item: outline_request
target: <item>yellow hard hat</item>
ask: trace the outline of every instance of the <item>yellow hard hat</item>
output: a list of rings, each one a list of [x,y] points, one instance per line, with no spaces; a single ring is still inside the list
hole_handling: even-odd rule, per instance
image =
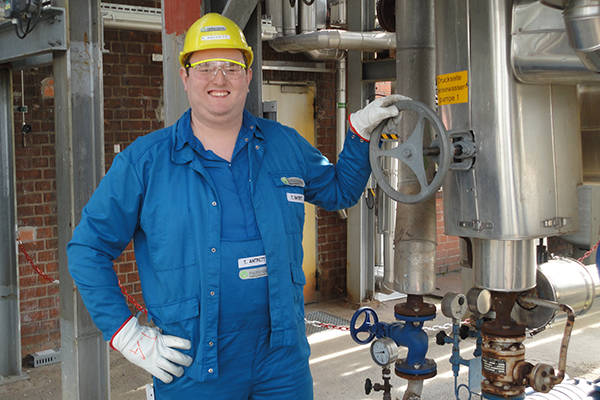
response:
[[[185,67],[184,62],[188,55],[194,52],[202,50],[223,48],[228,49],[238,49],[245,53],[248,63],[248,67],[252,64],[254,56],[251,48],[247,43],[242,30],[232,20],[217,13],[208,13],[192,24],[187,33],[184,44],[183,49],[180,53],[179,58],[180,64]]]

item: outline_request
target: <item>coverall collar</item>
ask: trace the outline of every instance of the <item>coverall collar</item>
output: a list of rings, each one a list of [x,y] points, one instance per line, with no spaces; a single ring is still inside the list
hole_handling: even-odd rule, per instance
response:
[[[179,164],[182,164],[193,160],[193,149],[200,153],[199,149],[205,150],[201,143],[194,135],[191,126],[191,108],[182,115],[184,116],[177,121],[174,131],[173,144],[173,161]],[[255,137],[263,142],[265,139],[257,120],[249,111],[244,109],[242,127],[238,136],[238,142],[242,135],[247,133],[250,135],[249,139]]]

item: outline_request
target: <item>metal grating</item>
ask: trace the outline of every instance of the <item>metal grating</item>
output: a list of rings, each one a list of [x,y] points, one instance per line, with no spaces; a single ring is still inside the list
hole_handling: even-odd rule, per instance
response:
[[[306,314],[305,319],[308,321],[316,321],[324,323],[331,324],[339,326],[349,326],[350,322],[349,321],[335,316],[322,311],[315,311]],[[306,328],[306,336],[307,335],[329,329],[325,327],[315,326],[305,322]]]

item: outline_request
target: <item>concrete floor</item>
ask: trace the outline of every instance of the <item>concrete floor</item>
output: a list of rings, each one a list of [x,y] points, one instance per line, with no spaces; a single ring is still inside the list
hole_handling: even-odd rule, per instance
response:
[[[368,397],[364,392],[364,384],[367,377],[375,383],[382,383],[381,369],[373,363],[369,354],[369,345],[358,345],[351,338],[349,332],[333,329],[309,334],[312,351],[310,362],[314,380],[315,400],[363,400],[384,398],[381,392],[372,392]],[[598,335],[600,324],[600,300],[596,302],[588,313],[576,319],[567,359],[567,375],[595,381],[600,375],[600,341]],[[43,400],[61,399],[60,363],[24,371],[29,375],[29,379],[0,386],[0,400],[30,399]],[[117,352],[111,351],[111,398],[119,400],[146,400],[144,386],[151,381],[149,374],[129,363]],[[451,345],[438,346],[434,343],[437,330],[427,330],[430,339],[428,357],[435,360],[438,369],[437,376],[424,382],[423,399],[453,399],[454,380],[449,361],[451,350]],[[560,341],[563,333],[564,323],[556,323],[553,327],[525,341],[526,351],[526,360],[534,364],[542,362],[557,366]],[[307,305],[306,312],[320,311],[349,322],[355,309],[340,301],[331,302]],[[370,304],[377,312],[381,321],[394,322],[393,307],[399,300]],[[460,278],[456,276],[447,276],[438,279],[439,294],[449,291],[460,291]],[[406,381],[393,375],[392,382],[395,397],[401,399],[406,387]],[[472,358],[474,343],[473,338],[461,343],[461,355],[466,359]],[[438,318],[426,323],[426,329],[452,322],[438,311]],[[468,375],[466,368],[462,367],[458,382],[466,384]],[[438,305],[441,297],[431,296],[427,300]],[[401,349],[401,357],[406,352]],[[462,394],[461,399],[468,398]]]

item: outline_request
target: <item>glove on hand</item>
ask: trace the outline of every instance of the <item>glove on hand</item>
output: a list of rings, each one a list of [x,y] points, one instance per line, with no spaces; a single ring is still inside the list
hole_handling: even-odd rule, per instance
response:
[[[111,347],[123,354],[126,359],[144,369],[165,383],[170,383],[173,379],[172,375],[179,377],[184,373],[183,367],[175,364],[190,366],[193,360],[191,357],[173,349],[191,349],[190,341],[182,338],[161,334],[157,329],[145,326],[140,326],[136,317],[131,317],[113,336],[110,343]]]
[[[350,115],[349,118],[351,128],[364,140],[369,141],[372,132],[384,119],[391,118],[387,123],[385,129],[387,131],[392,131],[399,122],[400,117],[398,109],[392,105],[403,100],[412,100],[405,96],[395,94],[379,98],[372,102],[362,109]]]

